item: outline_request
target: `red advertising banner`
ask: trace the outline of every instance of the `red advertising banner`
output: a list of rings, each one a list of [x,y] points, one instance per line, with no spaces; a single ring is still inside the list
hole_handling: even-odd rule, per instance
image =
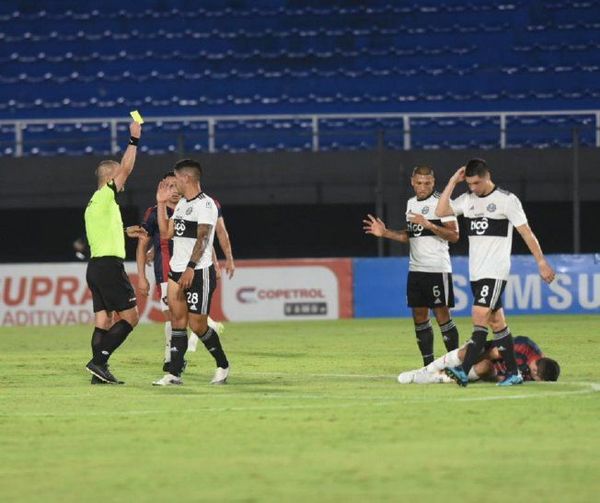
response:
[[[211,316],[218,320],[243,321],[352,318],[352,259],[297,259],[299,260],[238,261],[234,278],[222,278],[213,298]],[[0,326],[22,326],[87,324],[93,322],[91,296],[85,280],[86,264],[80,263],[65,264],[22,264],[0,265]],[[162,322],[158,290],[153,288],[153,295],[149,298],[137,295],[141,322]],[[137,285],[136,265],[130,261],[125,265],[133,285]],[[148,279],[154,275],[148,270]]]

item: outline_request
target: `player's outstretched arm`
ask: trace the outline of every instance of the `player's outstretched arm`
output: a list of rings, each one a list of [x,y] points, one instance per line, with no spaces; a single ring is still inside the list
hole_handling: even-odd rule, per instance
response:
[[[167,202],[170,196],[170,188],[167,180],[162,180],[158,186],[156,195],[157,205],[157,221],[159,229],[160,239],[172,239],[174,235],[174,231],[173,220],[167,218]]]
[[[228,232],[226,228],[225,223],[223,217],[219,217],[217,221],[216,229],[216,233],[219,244],[225,256],[226,260],[225,269],[227,274],[230,279],[233,277],[235,270],[235,265],[233,256],[232,252],[232,248]]]
[[[441,217],[454,215],[454,212],[450,204],[450,200],[455,187],[460,183],[465,180],[465,172],[466,168],[463,166],[456,171],[455,173],[450,179],[443,191],[438,202],[435,212],[436,216]]]
[[[409,239],[407,231],[403,230],[400,231],[388,229],[380,218],[368,214],[367,218],[363,219],[363,229],[366,234],[370,234],[381,238],[381,237],[397,241],[404,243],[408,243]]]
[[[535,259],[539,269],[539,274],[546,283],[551,283],[555,277],[555,272],[546,259],[543,253],[538,240],[528,224],[525,224],[517,227],[515,227],[525,242]]]
[[[124,154],[119,167],[115,175],[114,179],[117,191],[121,191],[125,185],[125,183],[132,171],[135,163],[137,151],[137,142],[141,135],[141,125],[136,122],[132,122],[129,127],[131,139],[129,144]]]

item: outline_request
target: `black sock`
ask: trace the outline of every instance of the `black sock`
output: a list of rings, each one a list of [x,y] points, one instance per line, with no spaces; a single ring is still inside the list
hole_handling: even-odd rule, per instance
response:
[[[459,344],[459,334],[454,321],[451,319],[445,323],[440,325],[440,329],[442,333],[442,337],[446,348],[448,352],[452,351],[458,348]]]
[[[488,331],[486,327],[474,325],[473,329],[473,333],[471,338],[468,342],[465,356],[461,367],[467,375],[472,367],[477,361],[483,351]]]
[[[419,324],[415,324],[415,329],[418,347],[419,347],[423,360],[425,366],[434,361],[433,340],[434,335],[430,319],[429,321]]]
[[[101,353],[103,348],[102,349],[103,340],[106,334],[107,334],[107,330],[95,326],[93,333],[91,341],[91,345],[93,358],[92,359],[95,364],[99,365],[103,365],[106,361]]]
[[[200,338],[206,348],[211,354],[215,360],[218,367],[224,368],[228,368],[229,364],[224,351],[221,345],[219,337],[217,333],[213,329],[209,327],[207,330]]]
[[[133,329],[127,320],[119,320],[111,327],[104,338],[106,342],[102,355],[104,356],[105,351],[109,353],[105,358],[108,360],[121,344],[123,344]]]
[[[514,352],[514,343],[512,335],[509,328],[506,327],[500,331],[494,333],[494,344],[498,349],[500,353],[509,373],[517,375],[518,371],[518,367]]]
[[[171,360],[169,363],[169,372],[173,375],[179,377],[183,371],[185,354],[187,350],[188,340],[186,328],[173,328],[171,332]]]

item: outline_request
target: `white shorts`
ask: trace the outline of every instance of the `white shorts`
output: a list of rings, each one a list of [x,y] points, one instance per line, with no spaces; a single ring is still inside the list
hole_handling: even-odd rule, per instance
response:
[[[161,282],[160,285],[160,291],[161,297],[160,301],[162,312],[169,311],[169,308],[167,300],[167,290],[168,282]]]

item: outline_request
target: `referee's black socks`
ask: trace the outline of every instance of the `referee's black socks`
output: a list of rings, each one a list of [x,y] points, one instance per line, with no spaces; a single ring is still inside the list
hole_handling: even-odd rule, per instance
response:
[[[229,368],[229,363],[223,349],[221,345],[219,337],[216,331],[209,327],[208,327],[207,331],[202,335],[201,334],[200,339],[203,343],[206,348],[211,354],[215,360],[218,367],[223,368]]]
[[[512,374],[516,375],[518,372],[518,367],[514,352],[514,341],[509,328],[507,327],[497,332],[494,332],[494,345],[496,346],[500,353],[508,371]]]
[[[91,341],[91,345],[93,358],[93,362],[98,365],[104,365],[106,362],[108,356],[102,355],[104,339],[108,331],[99,327],[95,327],[94,330]]]
[[[484,348],[487,337],[488,329],[486,327],[475,325],[473,328],[472,338],[467,343],[466,353],[461,367],[467,376],[472,366],[478,361]]]
[[[92,338],[92,342],[93,362],[98,365],[105,365],[112,354],[126,339],[133,329],[132,325],[124,319],[121,319],[111,327],[108,331],[97,327],[95,327]]]
[[[415,328],[417,343],[423,359],[424,366],[425,366],[434,361],[434,353],[433,349],[434,341],[434,336],[431,322],[429,319],[426,323],[415,324]]]
[[[179,377],[183,371],[184,365],[184,359],[188,344],[187,330],[185,328],[173,328],[171,332],[171,359],[169,365],[169,372],[173,375]]]

